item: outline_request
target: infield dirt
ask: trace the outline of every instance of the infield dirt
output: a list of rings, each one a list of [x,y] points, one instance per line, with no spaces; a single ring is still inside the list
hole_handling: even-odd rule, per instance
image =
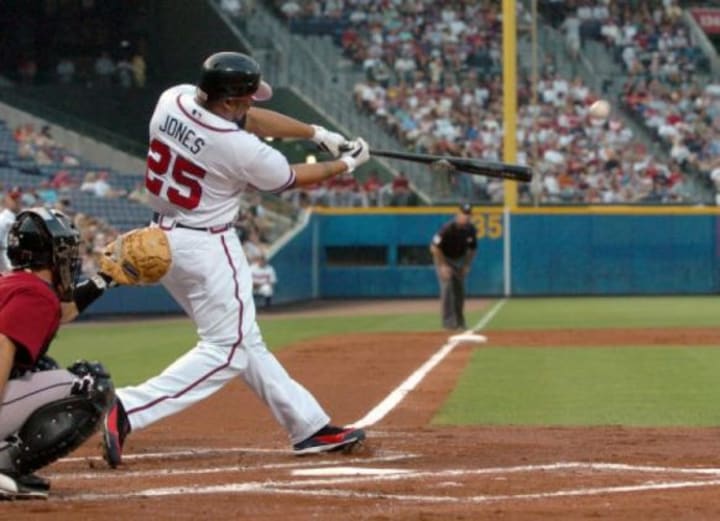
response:
[[[70,458],[41,471],[54,482],[50,501],[0,503],[0,519],[105,520],[171,519],[266,520],[388,520],[563,519],[684,520],[720,518],[720,428],[629,428],[614,426],[585,428],[537,427],[438,427],[428,423],[451,390],[473,351],[484,346],[460,345],[380,423],[369,428],[367,443],[353,453],[301,458],[292,457],[286,437],[257,398],[238,380],[201,404],[129,436],[125,453],[132,455],[119,470],[109,470],[99,459],[99,437],[95,437]],[[282,364],[317,396],[337,423],[351,422],[363,417],[447,341],[447,333],[350,334],[298,343],[278,354]],[[638,345],[717,344],[719,329],[673,329],[667,330],[528,331],[488,333],[488,346]],[[383,476],[299,476],[293,471],[342,467],[389,472]]]

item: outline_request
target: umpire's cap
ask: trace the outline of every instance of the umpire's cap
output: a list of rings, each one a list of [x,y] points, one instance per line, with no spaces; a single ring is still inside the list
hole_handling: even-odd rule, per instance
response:
[[[261,71],[257,62],[248,55],[236,52],[219,52],[210,56],[203,62],[200,80],[198,86],[198,97],[204,101],[209,101],[229,97],[242,97],[250,95],[257,101],[263,101],[269,99],[272,95],[272,89],[270,85],[261,79]]]

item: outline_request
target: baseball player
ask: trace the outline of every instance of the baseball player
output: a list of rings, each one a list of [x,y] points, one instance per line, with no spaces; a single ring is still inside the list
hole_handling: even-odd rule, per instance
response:
[[[466,328],[464,313],[465,279],[471,267],[477,249],[477,230],[471,221],[472,205],[465,203],[460,206],[454,219],[444,225],[433,237],[430,248],[436,268],[441,291],[442,313],[442,322],[444,328],[451,330]]]
[[[45,354],[62,321],[70,320],[103,293],[108,281],[100,274],[76,286],[75,281],[79,266],[79,234],[63,214],[43,208],[36,208],[19,213],[8,234],[8,255],[14,270],[0,275],[0,499],[46,498],[50,482],[32,473],[75,449],[96,431],[113,398],[113,384],[100,363],[77,362],[67,369],[62,369]]]
[[[0,272],[11,270],[11,265],[7,255],[7,238],[10,228],[14,222],[17,214],[20,210],[21,206],[21,199],[22,193],[21,189],[16,187],[6,192],[3,202],[4,207],[0,214]]]
[[[264,307],[270,307],[274,291],[274,287],[277,282],[277,277],[274,269],[267,261],[266,257],[261,254],[251,263],[250,267],[253,284],[253,294],[262,299]]]
[[[150,122],[146,182],[155,223],[168,235],[172,258],[171,268],[160,281],[195,322],[199,339],[196,345],[157,376],[135,386],[118,388],[116,402],[104,422],[103,450],[106,461],[114,468],[121,462],[123,444],[126,436],[209,396],[238,375],[267,405],[278,422],[286,429],[296,455],[343,449],[366,438],[362,429],[335,427],[314,397],[300,384],[292,379],[267,348],[256,321],[251,273],[233,223],[239,210],[239,195],[248,188],[274,193],[320,182],[353,169],[369,160],[369,148],[362,138],[349,142],[341,135],[253,105],[253,101],[268,100],[272,94],[271,86],[262,80],[259,65],[249,56],[234,52],[219,52],[208,57],[203,64],[198,85],[177,85],[161,94]],[[286,158],[259,138],[265,137],[311,139],[338,159],[310,164],[289,164]]]

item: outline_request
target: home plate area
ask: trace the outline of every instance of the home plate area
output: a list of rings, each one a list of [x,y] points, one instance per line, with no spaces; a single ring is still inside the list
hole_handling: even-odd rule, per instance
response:
[[[405,505],[434,504],[476,505],[486,503],[508,503],[633,493],[718,486],[720,482],[720,468],[690,468],[616,463],[550,462],[523,465],[489,466],[474,465],[472,459],[447,465],[438,464],[437,459],[422,454],[379,449],[370,454],[331,455],[289,458],[287,451],[246,447],[221,449],[172,450],[127,456],[125,465],[119,470],[111,471],[97,458],[68,458],[57,463],[48,477],[54,482],[51,502],[96,502],[135,498],[203,497],[197,501],[209,501],[209,495],[268,495],[324,498],[355,502],[383,500]]]

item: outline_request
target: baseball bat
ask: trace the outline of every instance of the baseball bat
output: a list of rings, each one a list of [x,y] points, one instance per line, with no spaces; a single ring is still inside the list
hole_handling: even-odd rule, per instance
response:
[[[370,156],[378,156],[432,165],[433,164],[443,163],[451,165],[455,170],[473,175],[479,175],[525,182],[531,181],[533,173],[531,168],[527,166],[474,159],[473,158],[404,152],[400,152],[370,148]]]

